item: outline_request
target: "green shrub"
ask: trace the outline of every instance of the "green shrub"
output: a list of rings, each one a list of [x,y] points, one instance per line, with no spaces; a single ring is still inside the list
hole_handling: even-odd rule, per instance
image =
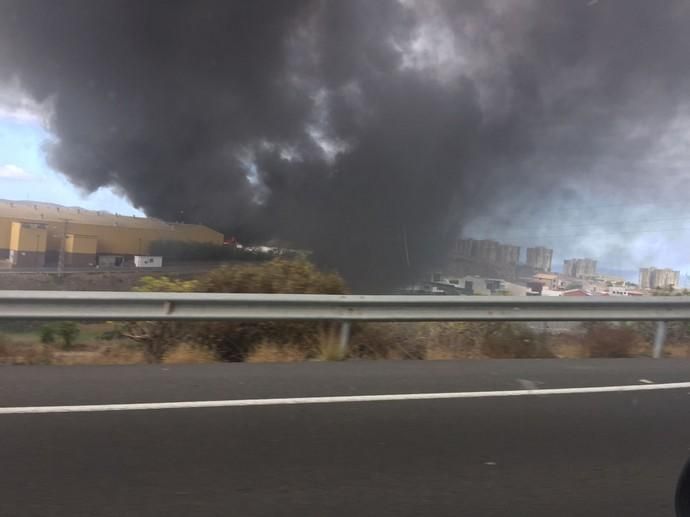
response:
[[[62,349],[71,349],[80,333],[79,325],[76,322],[68,321],[41,326],[40,331],[40,339],[43,344],[51,344],[55,342],[56,338],[60,338]]]
[[[58,323],[55,327],[55,333],[61,340],[62,347],[66,350],[70,349],[74,344],[80,332],[78,324],[70,321]]]
[[[51,344],[55,342],[55,334],[56,334],[54,326],[50,325],[45,325],[40,328],[40,339],[42,343],[47,344]]]

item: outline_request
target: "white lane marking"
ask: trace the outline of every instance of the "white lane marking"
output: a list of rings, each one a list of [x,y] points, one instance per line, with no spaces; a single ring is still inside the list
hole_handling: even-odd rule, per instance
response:
[[[648,384],[653,384],[654,382],[654,381],[647,379],[641,378],[643,379],[639,379],[640,384],[641,383]]]
[[[690,382],[643,385],[632,385],[524,390],[424,393],[311,397],[222,400],[173,402],[85,405],[17,407],[0,407],[0,414],[57,413],[119,411],[176,409],[264,406],[322,404],[365,402],[378,402],[457,399],[513,397],[612,393],[682,389],[690,389]]]

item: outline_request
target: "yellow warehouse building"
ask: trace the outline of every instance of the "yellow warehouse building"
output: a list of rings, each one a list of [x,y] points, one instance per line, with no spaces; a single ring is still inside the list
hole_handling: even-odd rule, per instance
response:
[[[15,267],[40,267],[57,263],[62,252],[65,266],[94,266],[98,264],[114,265],[130,261],[136,255],[150,255],[151,243],[155,241],[179,241],[223,245],[224,239],[222,234],[202,225],[165,222],[157,219],[112,214],[104,211],[92,211],[74,207],[66,207],[53,204],[23,201],[0,201],[0,259]]]

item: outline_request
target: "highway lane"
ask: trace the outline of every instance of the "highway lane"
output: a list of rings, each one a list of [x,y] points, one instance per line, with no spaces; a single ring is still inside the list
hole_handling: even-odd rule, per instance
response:
[[[690,449],[690,389],[666,391],[455,400],[407,401],[326,405],[168,410],[132,412],[29,415],[0,415],[0,516],[74,516],[283,515],[287,516],[360,515],[582,516],[639,515],[671,516],[674,481]],[[495,390],[677,382],[690,380],[690,365],[684,361],[618,360],[576,361],[512,361],[311,363],[287,365],[232,365],[117,367],[9,367],[0,369],[0,406],[115,403],[336,395]]]

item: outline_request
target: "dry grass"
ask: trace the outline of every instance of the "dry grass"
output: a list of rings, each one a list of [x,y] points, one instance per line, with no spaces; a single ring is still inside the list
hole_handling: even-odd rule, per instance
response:
[[[358,326],[352,340],[352,356],[369,359],[420,359],[439,360],[466,359],[483,357],[479,347],[484,330],[481,324],[471,323],[370,323]]]
[[[577,359],[590,357],[582,335],[564,334],[549,336],[549,345],[555,357],[565,359]]]
[[[341,361],[346,359],[348,355],[348,349],[341,347],[340,340],[340,329],[334,325],[330,327],[325,327],[320,329],[317,335],[315,358],[322,361]]]
[[[472,359],[477,358],[477,356],[471,352],[466,350],[456,348],[452,348],[440,346],[434,343],[429,346],[426,351],[425,358],[427,360],[449,360]]]
[[[481,341],[481,351],[486,357],[511,359],[520,358],[551,358],[555,356],[547,343],[547,336],[536,332],[524,324],[508,322],[499,322],[488,325]]]
[[[690,341],[686,342],[678,342],[668,343],[664,348],[664,356],[671,358],[682,358],[686,359],[690,358]],[[650,343],[649,347],[650,351],[652,346]]]
[[[123,365],[142,364],[147,362],[143,350],[132,346],[128,344],[117,344],[94,347],[83,351],[71,352],[60,352],[55,354],[53,364],[58,365]]]
[[[246,362],[255,363],[262,363],[266,362],[270,363],[297,362],[303,361],[307,359],[307,355],[301,347],[290,344],[278,344],[267,342],[263,342],[253,347],[246,358]]]
[[[350,343],[351,355],[358,358],[367,359],[423,359],[426,352],[425,344],[419,339],[422,325],[417,323],[368,323],[359,325],[354,330]]]
[[[15,342],[3,337],[0,341],[0,364],[19,365],[44,365],[53,364],[54,358],[54,353],[50,347],[41,344],[21,343]]]
[[[636,348],[641,337],[633,330],[627,327],[617,327],[606,324],[595,324],[590,326],[584,338],[586,343],[586,348],[590,357],[624,358],[633,356]]]
[[[315,359],[322,361],[343,361],[348,357],[348,353],[347,349],[343,349],[337,341],[325,341],[318,344]]]
[[[217,362],[218,358],[213,351],[205,347],[191,344],[179,344],[166,352],[161,361],[166,364],[203,364]]]
[[[54,346],[31,341],[25,339],[17,340],[0,335],[0,364],[21,365],[97,365],[120,364],[138,364],[146,362],[143,353],[138,347],[134,347],[128,342],[108,342],[108,344],[81,344],[78,350],[68,351],[60,351]]]
[[[650,337],[631,325],[590,325],[576,332],[543,335],[518,324],[454,323],[369,323],[354,324],[349,350],[345,353],[340,346],[339,325],[323,325],[309,334],[283,342],[269,333],[264,335],[264,340],[250,348],[246,362],[295,362],[308,360],[339,361],[350,357],[358,359],[455,360],[486,358],[552,357],[559,358],[618,357],[650,357],[652,347]],[[81,341],[69,350],[61,350],[58,344],[40,344],[38,330],[31,328],[22,331],[16,329],[0,334],[0,364],[17,365],[117,365],[144,364],[151,361],[141,344],[119,337],[102,337],[115,329],[112,323],[82,324]],[[202,364],[223,360],[211,348],[201,345],[183,343],[172,348],[164,354],[162,362],[169,364]],[[665,357],[690,358],[690,339],[683,335],[671,335],[664,350]]]
[[[481,358],[480,342],[483,331],[481,324],[473,323],[453,322],[449,323],[428,323],[422,324],[422,333],[421,338],[425,344],[425,360],[452,360]]]
[[[342,349],[340,345],[339,326],[327,326],[319,329],[314,343],[309,346],[299,343],[290,342],[284,343],[276,343],[268,341],[264,341],[252,348],[246,358],[246,362],[297,362],[312,359],[323,361],[340,361],[346,359],[348,355],[347,350]]]

